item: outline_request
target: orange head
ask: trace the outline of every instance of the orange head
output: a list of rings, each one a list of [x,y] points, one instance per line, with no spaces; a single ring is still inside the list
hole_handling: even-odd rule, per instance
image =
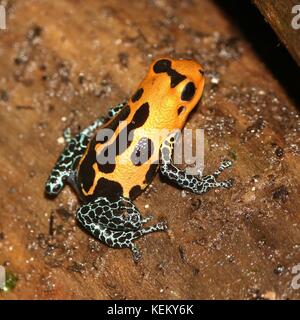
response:
[[[168,129],[182,129],[189,114],[195,106],[201,97],[204,85],[204,74],[202,66],[193,60],[175,60],[167,58],[161,58],[152,63],[147,75],[139,86],[137,92],[140,99],[134,99],[135,95],[131,98],[132,107],[137,107],[142,103],[149,102],[150,110],[148,125],[153,128]]]

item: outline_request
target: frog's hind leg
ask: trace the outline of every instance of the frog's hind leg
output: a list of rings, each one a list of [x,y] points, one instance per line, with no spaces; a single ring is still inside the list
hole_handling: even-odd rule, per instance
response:
[[[69,128],[64,131],[64,137],[67,144],[65,148],[58,159],[49,176],[45,186],[45,190],[48,195],[52,196],[56,196],[62,189],[66,183],[67,179],[76,167],[81,157],[84,153],[91,137],[96,129],[102,125],[105,121],[105,118],[100,118],[95,121],[89,126],[81,131],[76,136],[72,138],[70,132]]]
[[[118,201],[111,201],[104,197],[101,197],[90,203],[84,205],[77,210],[77,219],[85,229],[101,241],[111,247],[118,248],[130,248],[133,253],[134,259],[137,260],[141,257],[138,248],[133,244],[133,240],[138,238],[145,234],[157,231],[163,231],[167,229],[166,224],[162,222],[150,227],[142,228],[140,227],[151,219],[151,217],[149,217],[142,219],[139,211],[133,203],[129,199],[121,197]]]
[[[132,252],[133,258],[136,262],[141,259],[141,254],[139,248],[132,242],[135,240],[147,234],[159,231],[167,231],[167,226],[166,222],[160,222],[155,225],[143,228],[133,231],[126,231],[110,230],[105,226],[101,224],[96,224],[92,223],[88,225],[84,225],[87,230],[96,238],[107,245],[114,248],[129,248]]]
[[[151,217],[142,218],[139,210],[130,199],[124,197],[120,197],[119,199],[114,201],[110,200],[105,197],[99,197],[99,198],[80,207],[77,211],[77,217],[80,223],[85,227],[89,229],[90,223],[105,225],[108,229],[113,230],[129,231],[130,230],[138,230],[143,224],[148,222],[151,218]]]
[[[226,169],[232,166],[232,162],[229,160],[223,160],[219,167],[213,174],[204,176],[200,178],[193,175],[189,174],[184,170],[181,170],[174,165],[172,159],[172,155],[176,138],[176,133],[169,136],[162,144],[160,149],[161,153],[161,160],[160,169],[162,174],[167,177],[181,187],[192,192],[197,194],[201,194],[207,192],[212,189],[219,188],[230,188],[233,183],[233,179],[217,182],[216,178]]]

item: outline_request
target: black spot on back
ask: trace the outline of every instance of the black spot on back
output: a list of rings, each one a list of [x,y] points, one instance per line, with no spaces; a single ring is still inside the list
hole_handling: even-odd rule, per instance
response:
[[[149,116],[149,104],[147,103],[145,103],[139,107],[135,113],[131,122],[128,126],[132,130],[142,126],[145,123]],[[129,129],[128,131],[130,131]]]
[[[156,62],[153,67],[153,71],[156,73],[162,73],[166,72],[170,77],[171,79],[171,88],[173,88],[179,84],[179,83],[185,79],[187,77],[179,73],[175,70],[171,68],[171,61],[166,59],[161,59]]]
[[[141,187],[139,185],[135,185],[137,186],[132,187],[129,193],[129,196],[131,200],[135,199],[142,191]]]
[[[95,176],[95,172],[93,168],[93,164],[95,163],[96,157],[95,147],[96,143],[96,137],[93,137],[90,143],[88,148],[88,152],[86,156],[79,167],[78,168],[78,182],[80,186],[81,184],[85,191],[88,191],[93,184]]]
[[[129,147],[133,140],[129,140],[129,134],[133,134],[133,130],[140,127],[145,123],[148,118],[149,114],[149,103],[145,103],[140,107],[138,108],[133,117],[130,123],[125,127],[124,127],[114,141],[109,145],[104,148],[97,157],[98,161],[99,161],[100,165],[98,166],[100,171],[107,173],[114,171],[115,167],[116,156],[121,154]],[[107,162],[103,161],[107,158]],[[108,163],[109,165],[105,165]]]
[[[146,174],[144,182],[146,184],[150,184],[154,177],[156,173],[158,166],[158,164],[156,163],[152,163],[154,164],[151,164]]]
[[[93,196],[90,197],[94,199],[100,197],[106,197],[111,200],[116,200],[120,198],[123,194],[123,189],[120,183],[110,180],[107,179],[102,177],[98,180]]]
[[[131,99],[133,103],[134,102],[135,102],[139,100],[142,96],[144,91],[143,88],[139,88],[132,97]]]
[[[189,82],[185,87],[182,92],[181,96],[181,100],[186,101],[190,101],[193,97],[195,93],[195,86],[193,82]]]
[[[106,173],[111,173],[115,170],[116,164],[114,163],[106,163],[104,164],[98,164],[98,167],[101,172]]]
[[[135,166],[139,166],[144,163],[148,161],[152,155],[154,151],[154,145],[151,139],[144,137],[140,139],[136,145],[131,156],[131,160],[132,162]]]

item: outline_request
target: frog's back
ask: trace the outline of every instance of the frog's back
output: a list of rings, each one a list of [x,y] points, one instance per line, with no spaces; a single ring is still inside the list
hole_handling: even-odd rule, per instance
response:
[[[77,180],[83,196],[90,199],[102,196],[109,198],[118,198],[122,196],[132,199],[136,198],[147,186],[152,180],[157,170],[159,154],[159,147],[155,147],[151,137],[151,133],[144,130],[143,126],[149,117],[149,105],[143,104],[133,112],[129,103],[111,120],[101,128],[98,132],[91,140],[85,154],[82,158],[79,164],[77,174]]]
[[[77,172],[77,180],[83,196],[94,199],[100,196],[105,196],[109,198],[116,198],[123,196],[132,199],[136,198],[151,182],[157,170],[159,159],[159,150],[162,142],[170,132],[176,129],[182,129],[189,113],[199,99],[203,89],[202,71],[201,66],[194,61],[161,59],[152,64],[148,73],[126,105],[115,117],[105,124],[93,138],[79,164]]]

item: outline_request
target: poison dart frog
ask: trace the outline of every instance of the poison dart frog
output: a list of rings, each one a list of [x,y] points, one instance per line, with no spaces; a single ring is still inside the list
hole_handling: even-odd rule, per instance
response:
[[[76,191],[82,204],[77,211],[76,216],[80,224],[96,238],[111,247],[118,248],[130,248],[136,261],[141,258],[140,252],[134,241],[143,235],[154,232],[167,230],[167,224],[163,221],[148,227],[143,226],[153,217],[143,218],[133,201],[150,183],[158,170],[165,176],[181,187],[195,194],[202,194],[214,188],[228,188],[232,186],[232,179],[219,182],[216,179],[224,169],[232,165],[231,160],[223,160],[218,169],[211,175],[202,176],[201,178],[191,175],[175,166],[172,157],[176,136],[184,126],[189,114],[196,105],[201,97],[204,85],[204,72],[200,64],[191,60],[175,60],[167,58],[162,58],[153,62],[146,76],[130,99],[110,109],[106,117],[101,117],[72,138],[69,128],[65,130],[64,135],[67,144],[52,170],[45,187],[46,193],[51,196],[56,196],[68,182]],[[113,161],[102,161],[109,153]],[[164,135],[157,136],[157,130],[168,132]]]

